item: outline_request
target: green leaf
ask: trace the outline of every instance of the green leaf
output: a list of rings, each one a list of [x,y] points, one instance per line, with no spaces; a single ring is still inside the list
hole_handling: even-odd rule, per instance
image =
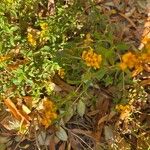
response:
[[[90,72],[86,72],[86,73],[82,75],[82,80],[85,84],[86,83],[91,80],[92,76],[92,73]]]
[[[74,109],[71,107],[70,106],[65,116],[64,117],[64,122],[66,123],[70,120],[74,113]]]
[[[105,80],[105,85],[107,85],[105,86],[112,85],[113,82],[113,78],[112,77],[108,75]]]
[[[129,49],[129,45],[128,45],[124,43],[119,43],[116,47],[117,50],[120,51],[125,51]]]
[[[56,131],[56,135],[60,140],[64,141],[67,141],[68,137],[68,136],[65,130],[64,130],[61,126],[57,132]]]
[[[101,68],[97,71],[96,75],[95,75],[98,80],[100,80],[104,77],[107,72],[108,71],[104,68]]]
[[[77,111],[80,116],[81,116],[82,118],[85,113],[85,107],[86,109],[85,103],[81,100],[80,99],[77,105]]]

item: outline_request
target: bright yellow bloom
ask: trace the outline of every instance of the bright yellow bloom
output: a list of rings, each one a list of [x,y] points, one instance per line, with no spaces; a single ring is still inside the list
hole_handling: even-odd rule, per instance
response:
[[[56,108],[55,104],[51,101],[46,99],[45,101],[44,99],[43,105],[42,116],[41,120],[41,124],[45,126],[45,128],[49,127],[52,123],[54,119],[58,118],[57,117]]]
[[[48,39],[48,38],[46,34],[46,33],[48,29],[48,24],[46,23],[41,23],[40,26],[42,30],[40,33],[40,37],[39,41],[45,43]]]
[[[140,57],[141,61],[145,63],[150,63],[150,53],[142,53]]]
[[[48,24],[46,23],[41,23],[40,26],[42,30],[47,30],[48,28]]]
[[[122,56],[122,62],[120,63],[120,67],[123,71],[127,68],[132,69],[132,77],[134,77],[139,74],[139,73],[143,71],[144,67],[144,63],[145,64],[150,62],[150,53],[146,52],[148,53],[136,54],[134,54],[130,52],[127,53]]]
[[[28,33],[27,37],[28,41],[32,46],[36,46],[36,40],[32,34],[30,33]]]
[[[87,51],[83,51],[82,55],[82,59],[85,61],[87,66],[90,67],[94,67],[92,68],[96,69],[100,68],[100,65],[102,61],[102,56],[97,54],[93,52],[93,49],[89,48],[91,49]]]
[[[150,34],[148,32],[145,37],[142,39],[142,43],[143,43],[145,48],[148,53],[150,53]]]
[[[145,36],[142,40],[142,42],[145,46],[147,43],[150,43],[150,37],[149,36]]]
[[[127,64],[125,65],[131,69],[137,64],[138,60],[136,56],[137,55],[132,54],[134,53],[129,52],[125,54],[122,56],[122,62],[125,64]]]

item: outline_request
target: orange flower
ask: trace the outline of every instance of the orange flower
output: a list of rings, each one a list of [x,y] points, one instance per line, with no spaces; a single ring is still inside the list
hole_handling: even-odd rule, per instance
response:
[[[147,43],[150,43],[150,37],[149,36],[145,36],[142,40],[142,42],[145,46]]]
[[[132,77],[134,77],[139,74],[139,73],[143,71],[144,67],[144,65],[150,62],[150,53],[146,52],[148,53],[136,54],[134,54],[130,52],[127,53],[122,56],[122,61],[119,65],[120,67],[123,71],[127,68],[132,69]]]
[[[45,100],[44,100],[43,104],[43,108],[42,112],[41,116],[42,114],[41,121],[40,120],[41,124],[45,126],[45,128],[49,127],[52,123],[54,119],[55,120],[57,118],[56,107],[53,102],[47,99]]]
[[[96,69],[100,68],[100,65],[102,61],[102,56],[95,53],[94,53],[92,48],[91,48],[87,51],[83,51],[82,55],[82,59],[85,60],[87,66],[90,67],[94,67],[92,68]]]
[[[125,65],[131,69],[136,65],[138,61],[136,55],[135,55],[130,52],[127,53],[122,56],[122,62],[125,64],[127,64]]]
[[[9,59],[11,57],[9,56],[5,55],[7,56],[0,56],[0,63],[5,61]]]

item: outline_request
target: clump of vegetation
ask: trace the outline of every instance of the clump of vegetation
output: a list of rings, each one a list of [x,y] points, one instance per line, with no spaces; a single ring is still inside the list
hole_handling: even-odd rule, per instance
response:
[[[120,115],[119,119],[127,125],[133,117],[141,108],[137,111],[137,96],[141,104],[145,102],[147,97],[146,93],[142,87],[148,83],[136,80],[139,74],[148,68],[147,65],[150,61],[149,43],[149,38],[143,38],[145,46],[142,51],[131,50],[131,46],[119,41],[115,37],[115,24],[109,24],[109,16],[104,14],[99,6],[90,0],[85,2],[76,1],[69,4],[65,4],[58,0],[53,7],[52,15],[47,7],[48,2],[41,0],[36,1],[2,0],[0,8],[0,92],[1,110],[4,111],[3,108],[8,108],[11,115],[11,120],[14,124],[14,126],[7,120],[9,130],[14,130],[21,135],[24,134],[28,137],[31,137],[32,131],[38,131],[42,129],[47,131],[51,129],[61,141],[68,141],[67,131],[69,134],[68,123],[70,119],[78,116],[82,119],[89,113],[87,112],[96,110],[98,101],[98,95],[104,95],[103,91],[111,99],[112,107],[111,109]],[[131,98],[129,94],[129,88],[134,88],[137,92],[136,98]],[[146,96],[141,101],[144,91]],[[99,121],[95,119],[95,127]],[[88,4],[89,8],[85,8],[85,4]],[[138,95],[143,89],[143,93],[139,96]],[[17,123],[15,127],[15,122],[19,122],[19,128]],[[88,145],[84,143],[86,147]]]

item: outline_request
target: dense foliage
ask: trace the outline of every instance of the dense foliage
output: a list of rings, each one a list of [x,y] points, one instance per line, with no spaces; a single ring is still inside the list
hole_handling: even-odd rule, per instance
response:
[[[114,106],[112,109],[121,114],[121,119],[125,120],[136,110],[133,105],[134,101],[129,95],[129,88],[135,88],[139,91],[143,90],[135,79],[145,68],[145,64],[149,63],[150,59],[149,47],[148,46],[149,39],[143,38],[145,46],[142,51],[132,50],[131,46],[120,40],[115,36],[116,23],[109,23],[109,18],[113,13],[105,15],[100,7],[91,1],[75,1],[68,4],[58,0],[50,9],[47,8],[48,2],[43,0],[28,0],[24,1],[18,0],[2,0],[0,8],[0,94],[1,108],[8,108],[13,117],[15,122],[19,121],[19,128],[17,125],[13,128],[21,133],[30,134],[29,129],[37,125],[37,129],[41,126],[46,128],[53,126],[58,127],[66,124],[72,116],[77,115],[83,117],[87,109],[91,108],[94,109],[97,102],[97,97],[93,94],[92,90],[105,90],[111,97]]]

